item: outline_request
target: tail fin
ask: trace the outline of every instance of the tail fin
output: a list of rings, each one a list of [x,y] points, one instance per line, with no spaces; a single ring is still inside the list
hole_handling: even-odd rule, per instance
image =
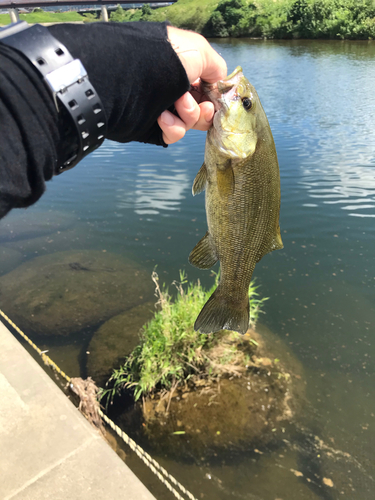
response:
[[[246,333],[249,327],[249,301],[248,296],[237,303],[230,303],[222,292],[220,285],[213,293],[202,309],[194,325],[194,329],[203,333],[211,333],[224,329],[236,331],[242,334]]]

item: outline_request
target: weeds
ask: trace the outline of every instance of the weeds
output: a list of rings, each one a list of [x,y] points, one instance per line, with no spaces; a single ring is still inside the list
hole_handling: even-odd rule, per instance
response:
[[[248,342],[244,342],[243,337],[235,332],[222,331],[214,334],[207,335],[194,331],[194,322],[200,311],[218,284],[219,276],[215,273],[215,280],[211,290],[205,291],[198,280],[197,284],[188,283],[184,272],[180,272],[180,280],[171,284],[177,288],[177,295],[174,301],[165,285],[160,286],[157,273],[153,271],[152,278],[155,284],[155,294],[158,300],[156,305],[159,309],[152,320],[143,327],[140,343],[130,355],[123,366],[114,371],[109,382],[110,388],[104,390],[101,397],[108,397],[107,401],[112,400],[115,394],[123,388],[132,388],[135,400],[159,390],[169,391],[189,382],[195,383],[198,379],[219,377],[224,373],[237,374],[247,365],[249,358],[249,349],[255,349],[254,345]],[[252,281],[249,288],[251,326],[255,327],[263,302],[268,299],[257,299],[256,287]]]

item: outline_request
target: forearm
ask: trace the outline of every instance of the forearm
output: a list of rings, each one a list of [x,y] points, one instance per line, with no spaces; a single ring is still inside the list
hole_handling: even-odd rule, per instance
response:
[[[121,142],[138,141],[164,145],[160,128],[156,121],[158,116],[188,90],[189,83],[184,69],[168,41],[165,25],[150,23],[105,24],[99,23],[90,25],[56,25],[49,28],[51,33],[68,48],[74,58],[79,58],[87,70],[90,80],[102,100],[108,119],[108,138]],[[12,208],[28,206],[36,201],[45,190],[45,182],[52,177],[57,158],[60,138],[58,116],[50,94],[31,64],[15,51],[0,45],[0,218]]]

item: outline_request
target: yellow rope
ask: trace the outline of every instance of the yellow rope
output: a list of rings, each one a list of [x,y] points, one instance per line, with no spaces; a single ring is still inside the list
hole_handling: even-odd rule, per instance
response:
[[[53,360],[38,348],[35,343],[31,341],[28,337],[0,308],[0,314],[27,342],[42,358],[43,361],[46,365],[51,367],[64,378],[69,382],[71,380],[69,376],[65,374],[65,372],[58,367]]]
[[[171,475],[155,460],[137,444],[120,428],[99,409],[98,413],[101,417],[113,430],[137,455],[154,473],[159,479],[174,495],[179,500],[185,500],[180,494],[167,480],[167,479],[175,485],[191,500],[198,500],[190,492]],[[0,314],[27,342],[41,357],[44,363],[52,368],[70,383],[72,379],[62,371],[54,361],[37,347],[21,329],[0,309]]]
[[[180,489],[186,496],[192,500],[198,500],[187,490],[155,460],[146,452],[120,428],[112,421],[99,409],[99,413],[103,420],[110,425],[110,426],[129,446],[143,461],[148,462],[147,464],[160,479],[161,479],[159,471],[173,483],[180,488]],[[177,493],[177,498],[181,499],[182,497]]]

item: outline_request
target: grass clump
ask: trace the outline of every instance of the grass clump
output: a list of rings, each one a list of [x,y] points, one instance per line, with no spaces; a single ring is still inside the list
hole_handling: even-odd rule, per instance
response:
[[[151,321],[145,325],[141,333],[141,342],[130,355],[123,366],[114,371],[110,381],[111,389],[103,390],[103,395],[112,399],[116,393],[123,388],[133,388],[135,399],[162,391],[170,391],[189,382],[196,385],[203,379],[214,379],[225,374],[237,374],[245,368],[250,359],[249,340],[245,342],[239,333],[224,331],[208,335],[194,331],[194,323],[200,311],[218,284],[219,277],[215,273],[215,283],[209,291],[204,290],[200,283],[188,283],[184,273],[180,271],[180,281],[172,283],[177,289],[177,295],[174,301],[165,286],[160,287],[157,273],[153,271],[152,278],[156,287],[159,310]],[[261,299],[257,298],[256,287],[252,281],[249,288],[251,326],[255,326],[265,298]]]

